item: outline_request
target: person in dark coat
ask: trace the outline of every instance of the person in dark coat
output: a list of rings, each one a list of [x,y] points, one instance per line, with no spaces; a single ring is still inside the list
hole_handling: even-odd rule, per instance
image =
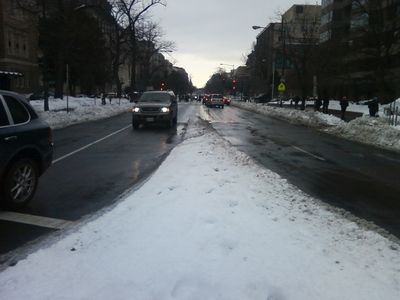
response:
[[[323,107],[322,109],[323,113],[328,114],[329,100],[329,98],[328,97],[324,97],[323,102]]]
[[[347,97],[343,96],[340,102],[341,110],[341,118],[343,121],[345,117],[345,113],[347,108],[349,104],[348,99],[347,101]]]
[[[314,110],[316,111],[320,111],[321,106],[322,104],[322,100],[318,97],[316,98],[315,99],[314,106]]]
[[[300,97],[298,96],[296,96],[293,98],[295,106],[294,107],[296,110],[298,108],[299,100],[300,102]]]
[[[375,117],[377,113],[379,110],[379,102],[377,97],[375,97],[370,101],[368,103],[369,113],[371,117]]]
[[[301,103],[300,108],[301,110],[305,110],[306,105],[306,101],[305,97],[301,97],[301,101],[300,99]]]

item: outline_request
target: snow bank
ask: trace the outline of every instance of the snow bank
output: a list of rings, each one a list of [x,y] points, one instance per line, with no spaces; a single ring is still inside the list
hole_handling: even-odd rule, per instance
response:
[[[155,174],[138,190],[109,212],[85,225],[63,239],[31,255],[26,259],[0,273],[0,299],[251,299],[364,299],[400,300],[400,246],[378,234],[364,229],[296,189],[276,174],[258,166],[247,156],[237,151],[215,134],[207,134],[186,141],[174,149]]]
[[[357,118],[347,123],[340,124],[337,126],[331,128],[327,128],[325,131],[345,138],[358,141],[364,143],[378,146],[389,149],[400,150],[400,126],[395,127],[388,125],[386,120],[382,118],[372,118],[364,115],[363,117]]]
[[[388,125],[384,118],[372,118],[368,116],[357,118],[347,123],[335,116],[312,111],[305,111],[283,108],[273,107],[261,104],[240,102],[232,102],[232,105],[251,111],[273,117],[286,120],[292,123],[313,127],[328,133],[352,140],[368,144],[385,148],[391,150],[400,151],[400,133],[399,126],[395,127]]]
[[[119,99],[112,99],[111,105],[108,98],[106,101],[106,105],[101,105],[101,99],[89,98],[81,98],[69,97],[69,112],[66,111],[67,105],[66,97],[63,99],[59,99],[49,98],[49,107],[50,111],[45,112],[43,100],[38,100],[30,101],[30,103],[44,120],[48,122],[53,129],[65,127],[71,125],[110,117],[130,110],[133,105],[128,100],[123,98]]]

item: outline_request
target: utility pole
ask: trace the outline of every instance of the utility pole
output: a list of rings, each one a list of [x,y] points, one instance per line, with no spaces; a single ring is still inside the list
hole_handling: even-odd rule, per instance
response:
[[[67,113],[69,113],[69,66],[67,63],[66,68],[66,85],[67,107]]]
[[[282,13],[281,20],[281,33],[282,51],[282,58],[281,77],[281,81],[285,81],[285,64],[286,56],[285,58],[286,45],[286,41],[284,23],[284,16]]]

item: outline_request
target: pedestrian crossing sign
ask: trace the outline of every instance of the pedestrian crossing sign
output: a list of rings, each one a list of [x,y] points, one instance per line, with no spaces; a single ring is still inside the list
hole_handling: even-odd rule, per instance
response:
[[[278,86],[278,92],[282,93],[286,91],[286,87],[284,83],[282,81]]]

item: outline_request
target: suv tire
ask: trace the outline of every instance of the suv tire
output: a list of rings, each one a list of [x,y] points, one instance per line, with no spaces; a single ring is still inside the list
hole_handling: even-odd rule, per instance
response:
[[[5,206],[9,208],[16,209],[24,207],[33,197],[35,193],[38,184],[39,172],[37,164],[35,161],[29,158],[23,158],[12,163],[5,175],[5,179],[1,191],[4,196]]]

